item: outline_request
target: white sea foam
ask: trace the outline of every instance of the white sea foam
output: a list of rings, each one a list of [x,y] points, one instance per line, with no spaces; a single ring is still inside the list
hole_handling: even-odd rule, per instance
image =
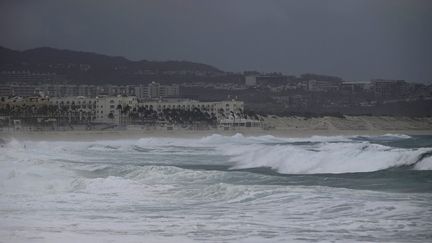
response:
[[[385,137],[386,137],[398,139],[407,139],[412,138],[411,136],[404,134],[395,134],[389,133],[382,136]]]
[[[224,170],[230,166],[237,168],[270,167],[282,173],[335,173],[371,171],[412,164],[424,153],[429,152],[429,148],[404,149],[385,146],[346,137],[281,138],[270,136],[247,137],[239,134],[231,137],[215,135],[199,139],[148,138],[137,140],[82,142],[26,142],[12,141],[0,149],[0,239],[9,242],[231,242],[291,242],[309,240],[350,241],[354,240],[379,242],[395,240],[424,242],[430,233],[432,213],[430,193],[394,193],[331,187],[297,183],[285,184],[286,180],[303,176],[275,176],[264,174]],[[415,165],[415,169],[431,170],[431,157],[426,157]],[[222,166],[213,170],[212,165]]]
[[[395,140],[408,139],[412,138],[411,136],[403,134],[397,134],[387,133],[389,134],[379,135],[370,135],[354,136],[350,138],[366,138],[374,140]]]
[[[424,153],[431,151],[431,148],[423,148],[409,149],[389,147],[364,141],[360,142],[356,137],[349,137],[339,136],[329,137],[315,136],[308,138],[281,138],[268,135],[264,136],[249,137],[239,134],[232,136],[224,136],[215,134],[201,139],[180,138],[176,139],[168,138],[145,138],[137,140],[128,140],[85,142],[20,142],[13,140],[4,148],[5,152],[2,156],[9,159],[13,158],[19,161],[29,160],[33,162],[60,159],[80,161],[83,156],[88,160],[88,156],[81,154],[84,149],[97,152],[106,152],[114,155],[108,159],[115,162],[119,154],[128,152],[128,156],[136,154],[134,158],[137,162],[143,159],[143,152],[153,156],[175,155],[184,156],[206,154],[231,156],[232,168],[241,169],[263,167],[269,167],[281,173],[296,174],[333,173],[368,172],[403,166],[408,166],[418,163],[413,169],[427,170],[431,168],[430,158],[424,158],[419,162],[419,157]],[[383,136],[372,137],[378,139],[387,138],[409,139],[409,135],[387,134]],[[302,145],[292,144],[297,142],[307,143]],[[210,148],[207,150],[198,150],[198,148]]]
[[[213,145],[234,144],[246,144],[269,143],[284,143],[305,142],[338,142],[351,141],[351,137],[345,136],[314,136],[303,138],[292,138],[276,137],[271,135],[255,136],[245,136],[239,133],[232,136],[226,136],[215,134],[205,137],[200,140],[201,143]]]
[[[432,156],[428,157],[427,157],[423,159],[416,164],[414,168],[417,170],[432,170]]]
[[[368,172],[382,170],[394,167],[407,166],[415,164],[418,160],[420,155],[431,150],[426,148],[416,149],[391,148],[386,146],[363,142],[361,143],[322,143],[318,145],[310,146],[275,145],[271,146],[265,145],[256,145],[229,147],[225,147],[223,150],[225,154],[232,156],[231,161],[235,162],[233,168],[240,169],[262,167],[269,167],[276,170],[281,173],[294,174],[333,173]],[[427,168],[423,166],[417,168]]]

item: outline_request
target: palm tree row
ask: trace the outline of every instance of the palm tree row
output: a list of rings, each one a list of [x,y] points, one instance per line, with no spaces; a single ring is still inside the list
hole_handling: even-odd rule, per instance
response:
[[[171,124],[179,124],[190,125],[196,123],[200,123],[210,125],[216,125],[218,119],[238,119],[249,118],[256,119],[257,115],[252,112],[242,112],[244,111],[226,113],[224,109],[219,109],[216,113],[196,108],[190,110],[180,109],[175,109],[167,108],[159,111],[155,110],[151,107],[147,108],[142,106],[132,107],[128,105],[118,105],[117,108],[119,116],[119,122],[123,124],[132,123],[137,124],[165,122]],[[71,123],[84,123],[93,121],[95,118],[95,110],[84,109],[80,109],[80,107],[48,105],[38,105],[40,106],[31,105],[11,106],[8,104],[0,108],[0,116],[6,116],[15,119],[23,119],[29,121],[36,120],[36,118],[54,118],[60,121]],[[114,119],[115,115],[110,113],[107,117]]]

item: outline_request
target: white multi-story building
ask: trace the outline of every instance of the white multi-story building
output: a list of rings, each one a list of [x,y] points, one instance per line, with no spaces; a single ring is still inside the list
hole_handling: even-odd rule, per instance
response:
[[[121,114],[127,112],[127,110],[131,109],[137,105],[137,98],[133,96],[104,96],[93,98],[79,96],[77,97],[56,97],[50,98],[50,104],[58,106],[59,110],[67,111],[71,111],[78,114],[80,120],[84,119],[90,121],[112,123],[121,123]]]
[[[214,114],[218,120],[235,118],[239,114],[243,112],[244,106],[244,102],[233,100],[229,101],[207,102],[202,102],[194,100],[151,100],[138,102],[137,96],[118,96],[100,96],[95,98],[81,97],[83,96],[73,97],[54,97],[49,99],[50,105],[56,105],[61,111],[71,113],[74,120],[99,122],[108,123],[127,123],[129,113],[136,108],[140,107],[153,110],[159,113],[166,109],[173,109],[190,110],[198,109],[209,114]]]
[[[202,102],[194,100],[179,100],[175,101],[169,100],[161,100],[157,101],[143,101],[138,103],[138,106],[145,108],[154,110],[160,112],[166,109],[173,109],[192,110],[196,108],[202,111],[210,114],[213,113],[219,120],[223,118],[229,117],[238,113],[242,113],[244,108],[244,103],[241,101],[232,100],[230,101],[206,102]]]
[[[146,99],[170,97],[179,97],[180,95],[180,90],[179,85],[161,85],[158,83],[153,82],[145,86],[141,85],[139,86],[135,86],[135,95],[140,99]]]
[[[67,113],[69,118],[70,123],[73,120],[81,122],[90,122],[95,120],[97,114],[96,110],[97,98],[90,98],[82,96],[78,96],[76,97],[55,97],[49,98],[49,103],[57,107],[60,112]]]
[[[137,106],[138,102],[136,96],[103,96],[96,98],[96,120],[94,121],[101,122],[106,122],[121,123],[122,114],[126,113]]]
[[[145,85],[82,85],[60,84],[46,84],[40,85],[18,84],[8,84],[0,85],[0,96],[15,96],[30,97],[38,95],[52,97],[76,97],[78,96],[93,97],[104,95],[113,96],[121,95],[130,96],[135,96],[141,99],[180,97],[180,88],[178,84],[166,85],[162,85],[153,81],[152,83]]]
[[[257,76],[255,75],[247,75],[249,76],[245,76],[245,85],[249,87],[252,86],[256,86],[257,84]]]

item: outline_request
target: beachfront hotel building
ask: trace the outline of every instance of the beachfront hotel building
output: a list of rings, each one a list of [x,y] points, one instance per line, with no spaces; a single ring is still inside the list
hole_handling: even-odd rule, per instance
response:
[[[62,119],[71,123],[86,124],[91,122],[100,123],[125,124],[129,123],[129,113],[141,109],[154,111],[159,114],[168,109],[191,111],[197,109],[203,112],[216,117],[219,123],[223,120],[225,124],[230,120],[238,122],[244,109],[244,102],[235,100],[211,102],[202,102],[194,100],[182,99],[172,99],[168,100],[164,99],[153,100],[139,99],[134,96],[119,95],[117,96],[104,96],[90,97],[80,96],[58,97],[11,97],[2,97],[0,104],[0,108],[7,106],[11,108],[20,106],[35,107],[50,107],[51,114],[55,114],[53,119]]]
[[[76,97],[54,97],[49,100],[50,104],[57,106],[59,110],[62,110],[78,112],[80,120],[85,119],[83,120],[105,123],[121,123],[121,114],[125,112],[126,107],[132,108],[137,106],[137,98],[133,96],[103,96],[92,98],[80,96]]]
[[[206,102],[202,102],[194,100],[174,99],[176,100],[143,100],[139,101],[135,96],[122,96],[103,96],[92,98],[79,96],[75,97],[55,97],[49,99],[49,103],[56,106],[60,109],[72,110],[85,115],[80,115],[80,118],[96,122],[107,123],[123,123],[126,118],[125,114],[134,109],[140,107],[149,110],[153,110],[160,113],[167,109],[173,109],[186,110],[190,111],[196,108],[203,112],[209,113],[209,114],[213,113],[219,121],[223,119],[234,119],[238,114],[243,112],[244,107],[244,103],[241,101],[232,100],[228,101]]]
[[[96,98],[96,117],[95,122],[116,123],[125,123],[124,119],[128,117],[122,115],[129,112],[129,111],[137,106],[138,102],[137,98],[134,96],[117,96],[105,96]]]
[[[230,101],[204,102],[193,100],[180,100],[168,100],[146,101],[142,101],[138,103],[139,106],[147,109],[151,109],[156,111],[161,112],[166,109],[175,109],[186,110],[190,111],[196,108],[203,112],[209,113],[209,114],[213,113],[218,120],[234,116],[239,113],[242,113],[244,109],[244,105],[243,101],[230,100]]]
[[[76,97],[55,97],[49,98],[49,102],[51,106],[55,106],[60,114],[66,114],[67,118],[68,118],[69,122],[75,122],[82,123],[94,121],[96,117],[96,98],[90,98],[82,96],[78,96]]]

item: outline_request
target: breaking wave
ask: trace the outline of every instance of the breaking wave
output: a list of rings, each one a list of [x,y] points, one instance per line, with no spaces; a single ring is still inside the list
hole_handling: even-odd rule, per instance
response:
[[[370,172],[397,167],[408,166],[414,166],[413,169],[424,170],[428,170],[432,168],[431,157],[427,156],[432,150],[429,148],[409,149],[393,148],[377,144],[372,144],[368,142],[362,142],[360,143],[324,143],[313,146],[292,146],[276,145],[272,146],[260,145],[254,145],[231,147],[226,147],[223,153],[232,156],[230,160],[235,163],[232,169],[242,169],[262,167],[268,167],[273,169],[280,173],[289,174],[341,173]]]
[[[185,239],[200,242],[205,238],[218,242],[247,242],[253,237],[258,242],[290,242],[300,239],[340,241],[364,240],[377,241],[388,241],[388,234],[405,241],[427,242],[430,233],[431,206],[432,150],[431,137],[419,138],[390,134],[382,136],[345,136],[297,138],[284,138],[272,136],[249,137],[238,134],[233,136],[213,135],[201,138],[145,138],[134,140],[94,141],[24,141],[12,140],[0,147],[0,238],[15,242],[28,242],[38,238],[40,242],[63,242],[77,239],[84,242],[102,242],[116,238],[118,242],[145,241],[152,242],[159,237],[169,236],[168,242],[181,242]],[[364,234],[376,237],[365,239]]]
[[[413,139],[408,135],[388,134],[381,136],[315,136],[307,138],[284,138],[267,135],[250,137],[239,134],[232,136],[225,136],[214,134],[200,139],[188,138],[145,138],[134,140],[101,141],[91,142],[23,142],[12,140],[4,148],[3,159],[12,159],[38,161],[65,160],[88,161],[92,156],[98,161],[102,155],[105,162],[116,162],[116,157],[127,156],[134,163],[161,165],[178,165],[181,169],[186,159],[192,164],[204,166],[209,164],[226,166],[221,168],[241,169],[262,168],[270,168],[279,173],[288,174],[354,173],[361,172],[370,172],[399,167],[405,167],[416,170],[432,170],[432,148],[399,148],[383,145],[375,141],[402,140]],[[174,156],[169,163],[166,156]],[[211,164],[208,159],[212,159]]]

